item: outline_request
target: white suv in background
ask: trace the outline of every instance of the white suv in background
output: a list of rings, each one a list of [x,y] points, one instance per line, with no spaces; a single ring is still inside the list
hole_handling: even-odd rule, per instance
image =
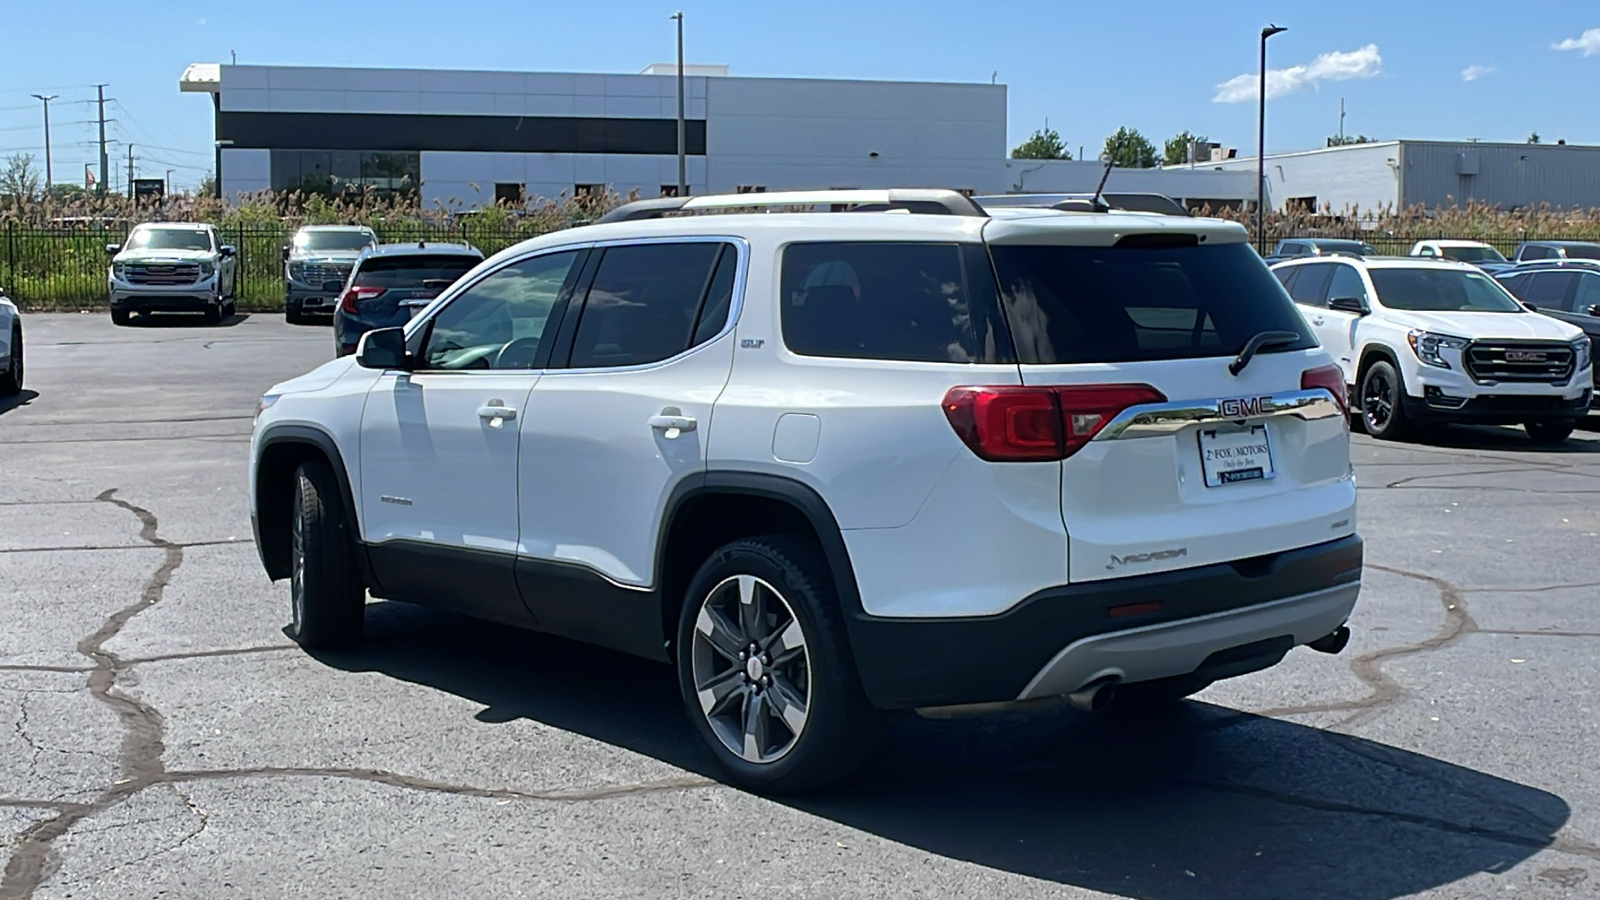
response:
[[[1362,574],[1342,377],[1234,223],[1180,217],[981,208],[953,191],[862,191],[663,199],[629,204],[594,224],[529,240],[482,262],[404,326],[367,332],[356,353],[273,388],[263,397],[252,440],[251,505],[258,547],[269,577],[291,579],[292,633],[308,647],[359,640],[365,595],[431,604],[673,663],[694,726],[734,781],[769,791],[800,791],[846,776],[875,749],[880,711],[1065,697],[1081,708],[1166,697],[1278,663],[1297,644],[1338,652]],[[848,210],[689,215],[745,207]]]
[[[112,258],[107,277],[112,321],[118,325],[130,324],[132,313],[201,312],[209,323],[218,323],[235,313],[237,257],[235,247],[222,243],[214,226],[202,223],[147,223],[136,226],[122,244],[108,244],[105,249]]]
[[[1341,258],[1283,262],[1272,269],[1301,309],[1322,344],[1338,361],[1367,431],[1377,438],[1402,438],[1412,426],[1428,423],[1522,424],[1531,438],[1543,442],[1565,441],[1590,405],[1592,386],[1590,343],[1581,329],[1530,310],[1479,269],[1466,263],[1415,258]]]

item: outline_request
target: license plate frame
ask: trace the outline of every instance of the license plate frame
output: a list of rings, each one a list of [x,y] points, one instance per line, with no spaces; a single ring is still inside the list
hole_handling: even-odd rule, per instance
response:
[[[1232,428],[1204,428],[1197,432],[1197,445],[1205,487],[1212,488],[1270,480],[1277,474],[1271,446],[1269,430],[1264,423]]]

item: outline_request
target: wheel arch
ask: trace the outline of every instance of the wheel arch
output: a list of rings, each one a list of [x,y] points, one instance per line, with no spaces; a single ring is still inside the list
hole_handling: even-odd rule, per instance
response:
[[[816,490],[796,479],[764,473],[727,471],[707,473],[681,485],[669,500],[658,545],[657,566],[662,630],[671,656],[676,654],[677,627],[689,582],[710,553],[733,540],[775,533],[791,533],[815,540],[829,568],[847,627],[861,609],[859,590],[840,527],[829,506]]]
[[[1398,357],[1393,349],[1384,344],[1372,343],[1362,348],[1358,361],[1355,387],[1359,390],[1362,382],[1368,370],[1373,363],[1381,359],[1390,363],[1395,367],[1397,373],[1403,378]]]
[[[357,557],[364,584],[373,585],[366,553],[361,550],[359,520],[348,472],[334,437],[319,428],[302,425],[280,425],[268,429],[260,440],[252,490],[255,501],[253,525],[257,547],[269,578],[277,581],[290,575],[289,523],[292,512],[292,478],[297,467],[307,461],[319,459],[329,464],[339,485],[348,527],[357,540]]]

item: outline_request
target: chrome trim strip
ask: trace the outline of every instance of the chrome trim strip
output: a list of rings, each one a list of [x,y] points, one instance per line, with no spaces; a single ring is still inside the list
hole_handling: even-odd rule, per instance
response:
[[[1123,411],[1095,435],[1093,441],[1141,438],[1172,434],[1192,425],[1211,422],[1243,422],[1285,417],[1315,420],[1342,416],[1342,411],[1332,396],[1324,390],[1312,389],[1247,398],[1222,398],[1139,405]]]

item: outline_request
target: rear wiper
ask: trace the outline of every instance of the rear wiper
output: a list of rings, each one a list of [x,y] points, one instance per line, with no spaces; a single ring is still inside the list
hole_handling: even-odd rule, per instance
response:
[[[1265,348],[1292,344],[1301,340],[1302,336],[1298,333],[1283,331],[1264,331],[1253,336],[1238,355],[1229,365],[1229,373],[1237,377],[1250,362],[1257,352]]]

